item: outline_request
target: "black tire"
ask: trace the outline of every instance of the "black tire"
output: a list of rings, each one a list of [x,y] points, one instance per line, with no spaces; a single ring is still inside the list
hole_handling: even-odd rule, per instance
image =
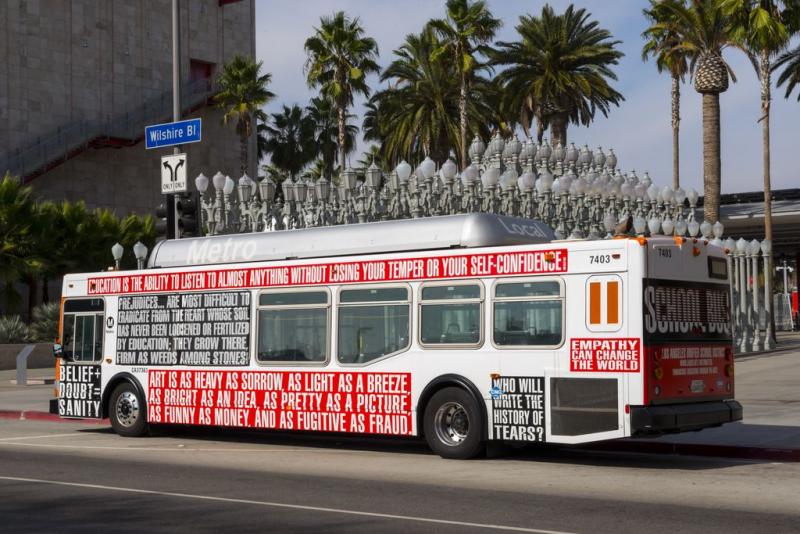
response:
[[[148,434],[148,426],[146,420],[146,413],[144,400],[136,387],[130,383],[124,382],[116,387],[112,393],[109,401],[108,412],[111,425],[115,432],[121,436],[128,437],[140,437]]]
[[[449,387],[436,392],[425,407],[423,427],[426,440],[431,449],[443,458],[456,459],[467,459],[476,457],[484,451],[483,423],[478,403],[470,393],[463,389],[455,387]]]

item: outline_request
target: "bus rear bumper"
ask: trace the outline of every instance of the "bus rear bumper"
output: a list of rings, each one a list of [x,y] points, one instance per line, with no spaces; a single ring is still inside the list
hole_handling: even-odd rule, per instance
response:
[[[631,430],[632,435],[667,433],[697,430],[742,420],[743,412],[741,404],[733,399],[720,401],[652,406],[631,406],[630,410]]]

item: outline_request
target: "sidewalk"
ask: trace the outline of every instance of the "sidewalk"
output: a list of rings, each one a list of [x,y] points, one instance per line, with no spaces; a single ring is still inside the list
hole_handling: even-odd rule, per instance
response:
[[[800,332],[779,332],[779,345],[774,351],[736,355],[736,385],[735,398],[743,405],[743,421],[705,430],[664,436],[656,438],[632,438],[593,445],[592,448],[641,452],[688,454],[786,461],[800,461]]]
[[[736,358],[736,399],[744,406],[744,421],[702,431],[670,435],[654,438],[631,438],[582,446],[595,450],[733,457],[780,461],[800,461],[800,333],[780,333],[779,338],[781,342],[777,350],[765,353],[741,355]],[[54,396],[54,385],[15,386],[10,382],[17,377],[15,371],[0,371],[0,418],[62,420],[48,413],[49,400]],[[33,369],[28,371],[29,379],[53,377],[53,369]]]

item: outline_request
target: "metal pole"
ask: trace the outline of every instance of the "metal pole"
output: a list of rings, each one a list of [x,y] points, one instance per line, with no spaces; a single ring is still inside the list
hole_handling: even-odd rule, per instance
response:
[[[786,259],[784,259],[782,268],[783,272],[783,277],[784,295],[788,301],[789,296],[788,285],[788,274],[789,270],[788,263]]]
[[[753,319],[753,327],[752,350],[756,351],[760,350],[760,321],[759,298],[760,291],[758,281],[759,281],[758,270],[759,261],[758,260],[759,249],[758,248],[752,256],[752,280],[753,286],[752,297]]]
[[[769,247],[763,254],[765,282],[764,289],[764,298],[766,325],[766,329],[763,350],[770,350],[775,346],[774,331],[773,299],[772,290],[772,277],[771,266],[773,265],[771,256],[772,252]],[[770,246],[772,244],[768,242]]]
[[[172,64],[173,86],[173,121],[179,121],[181,113],[180,96],[180,23],[179,0],[172,0]],[[174,154],[180,153],[179,146],[174,146]]]
[[[747,314],[746,314],[748,302],[747,295],[748,297],[747,279],[745,265],[746,260],[744,253],[738,251],[737,256],[739,278],[740,298],[740,307],[739,312],[742,326],[741,331],[742,335],[739,348],[741,353],[745,353],[749,351],[748,344],[749,328],[748,330]]]
[[[180,56],[180,19],[179,0],[172,0],[172,60],[173,94],[173,121],[176,122],[181,119],[181,79]],[[179,238],[179,219],[177,209],[178,204],[176,195],[172,194],[167,196],[172,197],[171,202],[168,202],[168,213],[172,214],[172,219],[171,223],[173,238]],[[177,144],[173,150],[173,154],[179,154],[182,148]]]

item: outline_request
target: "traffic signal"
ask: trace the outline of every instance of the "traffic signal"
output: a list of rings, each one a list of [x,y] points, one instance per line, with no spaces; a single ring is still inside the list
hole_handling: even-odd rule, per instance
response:
[[[164,239],[175,239],[175,204],[174,195],[166,195],[165,202],[159,205],[156,210],[156,223],[155,225],[158,236]]]
[[[177,220],[178,234],[177,238],[194,237],[199,236],[198,198],[196,194],[192,193],[180,193],[175,196],[175,211]]]

